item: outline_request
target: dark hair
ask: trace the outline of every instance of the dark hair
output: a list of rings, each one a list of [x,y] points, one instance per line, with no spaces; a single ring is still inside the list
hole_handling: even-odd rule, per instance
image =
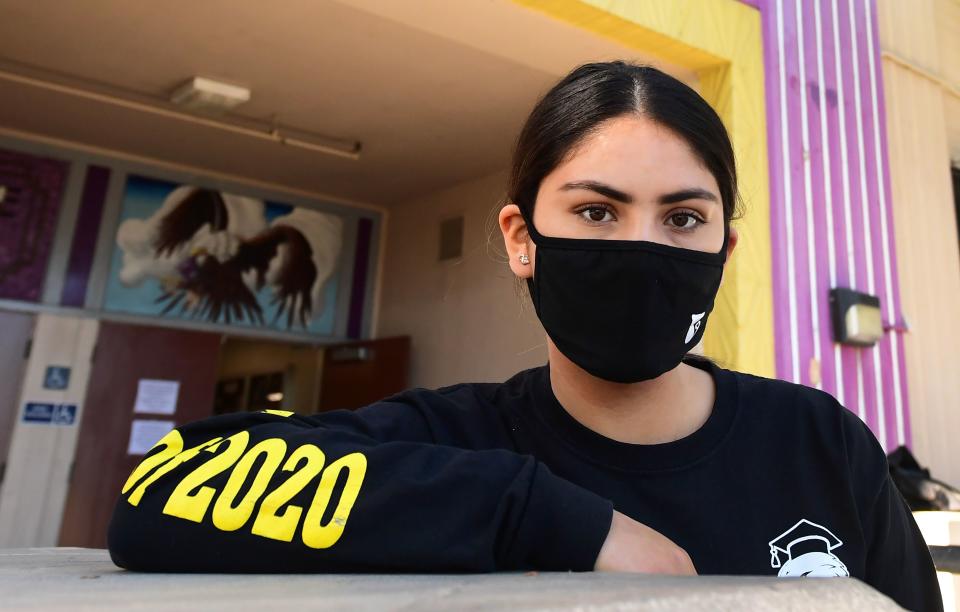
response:
[[[528,118],[517,140],[506,197],[508,202],[516,203],[531,219],[537,193],[543,179],[569,156],[591,134],[606,120],[630,114],[644,116],[669,129],[685,140],[715,178],[719,187],[726,223],[738,215],[739,203],[734,155],[727,131],[714,109],[695,91],[684,83],[652,66],[640,65],[618,60],[585,64],[576,68],[553,87],[538,101]]]

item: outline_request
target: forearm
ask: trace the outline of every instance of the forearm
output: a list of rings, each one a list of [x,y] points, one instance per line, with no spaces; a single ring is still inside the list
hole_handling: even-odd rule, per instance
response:
[[[426,443],[378,442],[350,431],[273,422],[224,437],[199,427],[206,439],[175,433],[144,460],[125,487],[114,514],[109,534],[111,554],[118,565],[138,570],[165,571],[483,571],[510,569],[591,569],[610,523],[610,502],[559,478],[531,457],[504,450],[472,451]]]

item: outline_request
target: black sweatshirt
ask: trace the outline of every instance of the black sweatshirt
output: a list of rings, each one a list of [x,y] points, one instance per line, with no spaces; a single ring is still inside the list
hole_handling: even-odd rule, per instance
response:
[[[273,412],[227,414],[180,427],[155,446],[127,481],[109,527],[109,550],[116,565],[137,571],[292,572],[591,570],[610,527],[613,508],[669,537],[688,552],[699,574],[802,575],[848,575],[861,579],[913,611],[943,609],[933,563],[911,514],[888,476],[885,452],[863,422],[826,393],[798,385],[725,370],[707,361],[689,358],[686,362],[711,373],[718,389],[714,408],[702,427],[681,440],[652,446],[615,442],[583,426],[565,411],[552,392],[548,365],[519,372],[504,383],[465,383],[435,390],[411,389],[356,411],[341,410],[312,416]]]

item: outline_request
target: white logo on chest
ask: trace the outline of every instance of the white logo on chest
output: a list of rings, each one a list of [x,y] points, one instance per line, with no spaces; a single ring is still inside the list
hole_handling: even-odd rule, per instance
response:
[[[692,320],[685,339],[685,344],[690,342],[700,328],[705,312],[691,315]]]
[[[769,542],[771,557],[771,567],[780,568],[778,577],[846,577],[850,575],[846,565],[831,551],[843,545],[842,541],[826,528],[802,518],[792,527]],[[786,561],[781,564],[781,554],[786,554]]]

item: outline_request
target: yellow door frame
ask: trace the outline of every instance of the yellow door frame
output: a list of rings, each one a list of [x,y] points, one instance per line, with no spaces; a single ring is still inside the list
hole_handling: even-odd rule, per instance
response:
[[[700,79],[700,93],[718,113],[730,134],[737,162],[738,178],[745,214],[736,224],[741,238],[734,257],[729,261],[704,343],[704,352],[725,367],[766,376],[775,376],[773,325],[769,191],[762,32],[760,11],[737,0],[513,0],[515,2],[622,44],[692,70]]]

